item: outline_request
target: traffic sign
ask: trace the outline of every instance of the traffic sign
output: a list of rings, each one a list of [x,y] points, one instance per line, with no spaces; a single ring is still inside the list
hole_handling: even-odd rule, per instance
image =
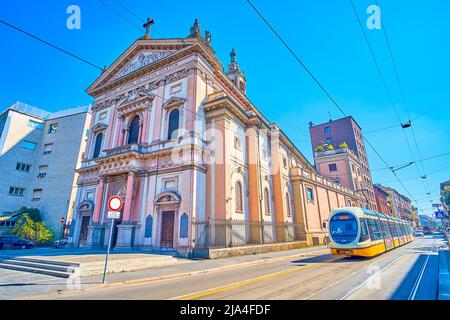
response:
[[[436,218],[437,219],[445,219],[445,212],[443,210],[439,210],[435,212]]]
[[[110,211],[119,211],[122,209],[123,205],[123,201],[121,197],[119,196],[112,196],[108,201],[108,207]]]
[[[108,213],[107,218],[110,219],[119,219],[121,214],[120,211],[108,211]]]

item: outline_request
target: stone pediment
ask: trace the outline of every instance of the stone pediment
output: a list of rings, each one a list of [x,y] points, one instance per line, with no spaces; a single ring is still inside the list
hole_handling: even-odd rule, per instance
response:
[[[157,63],[193,45],[193,43],[186,43],[186,41],[164,40],[150,40],[140,39],[134,43],[108,68],[101,75],[87,90],[88,94],[97,90],[97,89],[114,82],[119,81],[139,70]]]
[[[103,123],[100,123],[100,122],[96,124],[91,128],[92,133],[93,132],[98,132],[103,130],[107,128],[107,125]]]
[[[182,98],[174,96],[170,98],[162,105],[164,109],[168,109],[179,106],[184,104],[186,100],[185,98]]]

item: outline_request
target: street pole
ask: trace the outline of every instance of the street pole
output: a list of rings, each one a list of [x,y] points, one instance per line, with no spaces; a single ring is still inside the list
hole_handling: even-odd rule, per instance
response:
[[[115,222],[115,219],[111,219],[111,226],[109,236],[107,252],[106,257],[104,270],[102,283],[104,284],[105,283],[107,268],[109,255],[110,253],[111,244],[112,240],[112,234]]]

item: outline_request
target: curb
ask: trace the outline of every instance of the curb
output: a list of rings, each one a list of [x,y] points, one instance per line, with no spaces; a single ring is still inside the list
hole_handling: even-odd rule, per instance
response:
[[[291,255],[271,258],[265,258],[260,260],[252,261],[229,265],[193,271],[177,273],[160,276],[155,276],[130,280],[126,280],[109,283],[93,285],[83,289],[63,291],[55,295],[63,297],[64,296],[69,297],[80,292],[89,292],[105,288],[112,288],[130,285],[139,285],[157,281],[174,279],[208,273],[245,267],[267,263],[288,260],[297,257],[299,258],[307,256],[313,256],[322,253],[330,252],[328,247],[327,249],[303,253],[299,253]],[[27,297],[32,299],[49,298],[55,294],[49,294]]]
[[[450,255],[450,251],[447,249],[443,250],[439,250],[439,269],[438,300],[450,300],[450,275],[449,270],[448,259],[447,255]]]

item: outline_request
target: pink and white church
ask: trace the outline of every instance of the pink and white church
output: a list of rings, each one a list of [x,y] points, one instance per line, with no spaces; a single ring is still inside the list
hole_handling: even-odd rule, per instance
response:
[[[189,255],[198,243],[199,239],[194,221],[236,221],[240,223],[264,223],[269,228],[262,231],[243,228],[232,228],[242,243],[255,243],[255,238],[266,242],[304,241],[310,245],[323,242],[326,232],[326,221],[333,208],[361,204],[364,200],[356,193],[320,176],[291,141],[276,124],[269,122],[246,95],[246,79],[237,62],[235,49],[230,54],[231,60],[225,72],[211,45],[211,35],[207,30],[203,37],[197,19],[186,38],[168,39],[155,39],[150,36],[150,24],[145,35],[133,43],[87,90],[94,100],[90,133],[77,180],[78,190],[72,216],[67,217],[70,224],[69,242],[76,247],[104,248],[107,244],[111,222],[107,217],[107,200],[114,195],[120,195],[124,201],[124,207],[113,231],[112,239],[114,248],[159,250],[166,249]],[[295,226],[294,234],[288,235],[278,227],[284,225]]]

